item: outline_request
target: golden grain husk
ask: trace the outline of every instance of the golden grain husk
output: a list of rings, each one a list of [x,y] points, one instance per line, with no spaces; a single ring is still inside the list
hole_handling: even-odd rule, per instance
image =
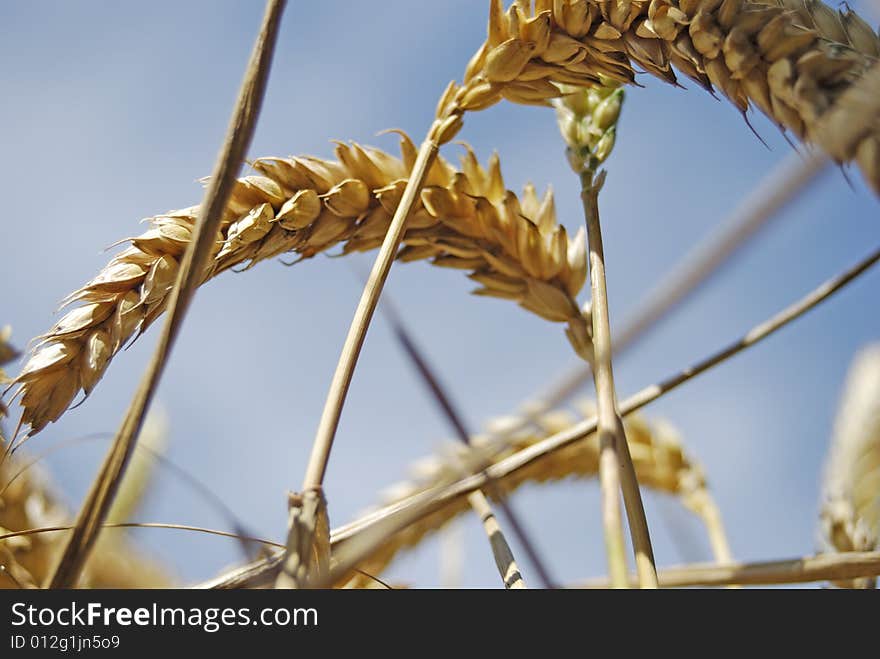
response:
[[[835,423],[823,480],[819,531],[825,550],[830,552],[873,551],[880,547],[880,344],[873,344],[860,351],[854,359],[846,380]],[[870,585],[874,583],[872,579],[862,583],[850,582],[841,585]]]
[[[625,420],[626,435],[640,484],[651,489],[678,497],[684,506],[703,519],[714,516],[713,523],[718,523],[716,506],[709,492],[702,469],[685,452],[678,434],[668,423],[660,421],[650,423],[636,413]],[[436,454],[422,459],[412,465],[410,479],[389,487],[380,503],[381,507],[391,506],[459,475],[466,465],[494,463],[574,424],[578,418],[568,411],[559,410],[543,415],[533,426],[504,437],[504,449],[499,451],[491,435],[473,437],[472,448],[456,444],[445,447]],[[508,495],[527,483],[547,483],[569,478],[591,478],[598,474],[599,446],[595,434],[504,478],[494,481],[495,491]],[[427,537],[470,509],[467,496],[460,496],[422,520],[389,538],[387,543],[358,568],[372,575],[379,575],[401,551],[414,547]],[[579,411],[585,416],[594,416],[595,408],[591,401],[579,403]],[[358,574],[349,582],[349,586],[364,587],[367,579]],[[499,419],[489,425],[502,429],[509,426],[508,420]]]
[[[583,231],[571,238],[557,221],[551,191],[541,199],[530,185],[520,197],[506,189],[497,155],[484,167],[467,148],[459,170],[441,158],[431,167],[425,187],[411,215],[399,258],[404,261],[429,259],[438,266],[465,270],[480,286],[474,293],[515,300],[524,308],[552,321],[566,323],[568,336],[581,355],[591,354],[588,324],[575,299],[584,284],[587,266]],[[343,253],[375,249],[381,243],[402,194],[417,149],[407,136],[400,134],[401,157],[357,144],[337,144],[335,160],[301,157],[259,159],[252,164],[258,174],[241,178],[232,192],[211,265],[202,276],[205,281],[230,268],[246,266],[289,252],[307,259],[338,245]],[[34,434],[61,416],[81,390],[87,395],[97,384],[114,355],[149,326],[163,312],[199,208],[191,207],[150,218],[151,228],[124,248],[97,277],[67,297],[67,303],[77,302],[40,341],[15,381],[23,412],[23,423]]]
[[[843,124],[860,128],[858,134],[842,140],[837,131],[823,129],[823,119],[852,84],[864,77],[880,58],[880,37],[850,9],[838,13],[817,0],[558,0],[516,1],[505,12],[502,0],[491,0],[487,41],[468,64],[462,84],[448,87],[437,110],[440,118],[486,108],[504,98],[525,104],[546,104],[552,97],[551,87],[565,85],[587,86],[632,83],[639,68],[675,85],[677,78],[674,68],[709,91],[718,90],[743,113],[756,106],[781,128],[806,141],[815,143],[840,162],[856,162],[868,184],[880,195],[880,125],[873,105],[853,103],[843,106]],[[879,85],[871,81],[868,93],[880,97]]]
[[[45,474],[37,465],[27,465],[27,458],[18,454],[0,464],[0,534],[39,528],[69,525],[71,521],[70,513],[60,502]],[[103,533],[80,582],[82,588],[154,588],[169,587],[173,584],[170,575],[156,561],[140,552],[127,538],[123,529],[112,529]],[[6,574],[0,571],[0,588],[8,589],[44,587],[64,547],[67,534],[63,532],[49,532],[0,540],[0,564],[5,567]]]

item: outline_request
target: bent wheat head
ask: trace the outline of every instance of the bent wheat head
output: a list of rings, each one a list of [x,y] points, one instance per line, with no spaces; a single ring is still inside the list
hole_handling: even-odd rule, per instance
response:
[[[581,231],[573,240],[557,221],[551,192],[539,199],[532,185],[519,197],[505,188],[497,155],[483,168],[468,148],[458,171],[442,158],[433,165],[419,203],[411,216],[399,258],[403,261],[430,259],[433,265],[464,270],[480,285],[475,294],[513,300],[547,320],[567,323],[567,333],[575,349],[587,358],[592,353],[587,320],[575,300],[586,278],[585,240]],[[203,275],[204,281],[235,266],[252,265],[290,251],[306,259],[341,244],[343,254],[379,247],[401,196],[417,152],[411,140],[401,133],[401,158],[358,144],[337,144],[336,161],[308,157],[259,159],[252,165],[261,175],[239,178],[227,208],[211,266]],[[15,381],[23,410],[22,421],[34,434],[61,416],[81,389],[87,396],[97,384],[113,356],[161,315],[195,222],[197,206],[149,218],[153,228],[134,238],[94,279],[66,298],[65,303],[80,302],[45,335]]]
[[[516,0],[504,13],[502,0],[491,0],[487,40],[468,64],[462,85],[451,84],[438,105],[438,120],[485,108],[505,98],[518,103],[544,105],[561,94],[559,85],[591,86],[612,83],[633,83],[638,67],[676,85],[674,67],[709,91],[717,89],[743,113],[754,105],[784,130],[789,130],[801,139],[814,142],[839,161],[856,161],[868,183],[880,194],[880,126],[877,122],[876,98],[880,95],[880,81],[876,76],[864,82],[876,103],[838,103],[844,93],[875,64],[880,56],[880,37],[854,12],[836,13],[817,0],[539,0]],[[836,131],[822,130],[824,116],[836,106],[844,113],[839,120],[852,130],[843,140]]]
[[[642,486],[679,497],[684,506],[705,520],[717,525],[717,509],[707,488],[702,469],[686,455],[676,432],[666,423],[649,423],[636,414],[625,419],[626,434],[639,481]],[[487,437],[474,436],[471,448],[456,444],[446,451],[419,461],[411,469],[412,479],[392,486],[383,498],[382,506],[390,506],[457,476],[462,464],[472,464],[476,453],[478,463],[488,458],[494,463],[572,425],[577,420],[570,412],[556,411],[541,417],[537,426],[505,437],[503,450],[498,452]],[[494,481],[497,491],[508,495],[525,484],[557,481],[570,477],[589,478],[598,475],[599,447],[595,434],[541,459],[508,477]],[[379,575],[400,551],[416,546],[428,535],[440,529],[470,508],[467,497],[460,496],[418,522],[391,537],[370,559],[358,567],[370,574]],[[581,407],[586,418],[594,415],[593,403],[582,403]],[[354,576],[350,585],[365,585],[364,576]],[[344,534],[345,526],[337,531]]]

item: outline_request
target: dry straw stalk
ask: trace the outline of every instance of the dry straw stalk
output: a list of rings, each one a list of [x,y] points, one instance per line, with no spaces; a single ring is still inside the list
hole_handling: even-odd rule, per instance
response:
[[[581,197],[587,229],[593,346],[593,359],[590,363],[597,396],[601,453],[599,477],[603,497],[602,505],[606,550],[612,582],[621,588],[627,585],[626,565],[618,490],[623,492],[633,545],[639,582],[644,588],[655,588],[657,584],[652,545],[638,482],[628,449],[624,427],[617,409],[617,395],[613,377],[611,329],[606,279],[606,268],[598,201],[605,173],[595,171],[609,156],[613,148],[624,95],[622,90],[611,86],[579,91],[562,88],[567,94],[555,102],[558,124],[565,143],[568,161],[581,182]]]
[[[869,575],[873,578],[880,573],[880,552],[851,552],[837,555],[821,555],[792,559],[751,563],[732,563],[721,565],[693,565],[661,569],[658,574],[660,587],[671,588],[682,587],[747,585],[758,586],[846,580]],[[608,588],[607,579],[597,579],[578,584],[574,588]]]
[[[227,132],[202,206],[192,229],[192,242],[184,252],[179,271],[170,284],[168,299],[169,313],[155,350],[110,448],[86,497],[50,582],[52,588],[74,587],[102,528],[135,447],[138,434],[174,343],[205,268],[213,253],[212,249],[236,176],[239,172],[256,125],[265,89],[286,0],[268,0],[258,36],[253,49]],[[58,401],[49,398],[49,406],[57,405]]]

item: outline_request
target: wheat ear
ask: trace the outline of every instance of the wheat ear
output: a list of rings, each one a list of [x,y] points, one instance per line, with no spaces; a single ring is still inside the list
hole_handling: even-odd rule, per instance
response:
[[[685,453],[678,435],[669,424],[660,422],[650,424],[638,415],[633,415],[625,421],[632,459],[640,481],[646,487],[679,497],[684,505],[702,518],[714,503],[708,491],[702,469]],[[385,509],[432,489],[460,473],[462,464],[489,459],[489,464],[495,464],[516,453],[535,445],[546,437],[571,426],[576,420],[570,412],[557,411],[541,417],[539,426],[514,434],[501,452],[495,451],[495,444],[489,435],[474,437],[472,450],[462,446],[450,446],[435,455],[422,459],[411,468],[412,479],[391,487],[383,498],[381,508]],[[592,434],[583,441],[571,444],[546,459],[497,480],[498,496],[508,496],[526,483],[545,483],[559,481],[570,477],[593,478],[599,474],[600,451],[596,435]],[[470,505],[465,495],[445,501],[442,507],[390,538],[381,548],[359,567],[370,574],[380,574],[400,551],[417,545],[426,537],[468,511]],[[332,534],[334,549],[342,542],[348,542],[363,525],[358,520],[335,530]],[[582,412],[590,417],[595,410],[594,404],[581,402]],[[364,580],[364,576],[353,576],[353,582],[359,584]]]
[[[819,1],[775,0],[653,0],[649,1],[564,0],[516,0],[505,13],[502,0],[491,0],[487,40],[467,65],[463,85],[452,85],[440,103],[438,118],[462,109],[484,109],[505,98],[519,103],[545,105],[560,94],[558,85],[596,86],[604,80],[633,84],[638,67],[676,85],[674,67],[709,91],[717,89],[743,113],[754,105],[782,128],[804,140],[815,143],[840,162],[856,161],[867,182],[880,194],[880,126],[876,122],[880,80],[870,82],[871,96],[858,103],[839,103],[846,90],[876,64],[880,51],[880,37],[854,12],[836,13]],[[845,134],[821,130],[822,119],[831,108],[839,109],[839,125],[848,129]]]
[[[493,156],[485,169],[467,149],[459,171],[440,158],[429,172],[428,183],[408,224],[404,247],[397,257],[404,261],[430,259],[434,265],[465,270],[478,285],[475,294],[514,300],[527,309],[549,320],[567,323],[568,334],[577,351],[589,353],[588,320],[580,312],[575,298],[586,278],[585,240],[582,231],[571,240],[556,218],[552,193],[540,199],[530,185],[519,198],[505,188],[498,158]],[[306,259],[338,245],[344,253],[375,249],[381,242],[400,197],[416,152],[411,140],[401,134],[401,158],[358,144],[336,146],[336,161],[311,158],[264,158],[252,163],[261,175],[239,178],[226,209],[211,264],[203,273],[203,281],[234,267],[248,266],[290,251]],[[35,433],[61,416],[80,389],[88,396],[115,354],[163,313],[183,253],[190,242],[198,206],[150,217],[152,228],[135,238],[94,279],[67,297],[66,301],[83,303],[65,314],[43,338],[15,381],[23,410],[22,421]]]
[[[880,344],[875,344],[858,352],[849,371],[836,420],[823,482],[823,500],[820,515],[820,532],[826,550],[834,552],[860,552],[873,551],[880,546]],[[840,585],[873,587],[874,579]]]
[[[16,457],[5,461],[0,468],[0,534],[69,524],[71,514],[59,501],[45,473],[34,465],[28,465]],[[80,583],[83,587],[104,588],[143,588],[171,586],[171,581],[165,569],[136,549],[123,534],[113,533],[103,537]],[[51,533],[11,537],[0,541],[0,561],[8,578],[0,577],[0,588],[31,587],[44,587],[64,545],[67,533]]]

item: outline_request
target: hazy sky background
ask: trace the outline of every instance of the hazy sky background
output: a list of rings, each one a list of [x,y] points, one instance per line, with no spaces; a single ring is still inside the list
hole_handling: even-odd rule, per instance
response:
[[[0,258],[0,324],[11,323],[18,346],[51,326],[59,299],[95,275],[110,257],[101,248],[140,231],[139,218],[197,203],[202,193],[196,179],[211,172],[262,12],[261,1],[18,2],[0,1],[0,187],[4,204]],[[288,269],[270,261],[242,275],[227,273],[200,290],[157,396],[172,422],[168,456],[215,491],[255,533],[280,541],[286,533],[286,491],[299,486],[330,378],[361,287],[347,263],[322,256]],[[797,556],[814,551],[819,477],[842,381],[854,351],[880,335],[877,301],[880,271],[873,271],[812,314],[759,346],[650,406],[645,414],[671,420],[705,471],[723,513],[736,559],[751,560]],[[396,150],[395,138],[375,136],[385,128],[403,128],[418,142],[429,125],[438,96],[484,39],[486,1],[294,2],[289,2],[267,96],[250,155],[332,154],[331,139],[352,139]],[[630,89],[602,201],[613,325],[619,325],[654,284],[737,205],[791,148],[763,117],[751,117],[769,150],[749,130],[735,109],[696,88],[684,92],[642,75],[643,89]],[[621,398],[711,352],[865,255],[879,240],[877,202],[853,170],[850,184],[834,169],[819,179],[717,279],[615,365]],[[562,330],[506,302],[468,296],[473,284],[460,273],[413,263],[394,267],[387,289],[475,430],[491,417],[507,413],[575,362]],[[404,477],[408,463],[436,448],[450,433],[379,316],[371,328],[342,419],[326,482],[332,524],[345,523],[373,502],[384,487]],[[467,119],[459,138],[471,143],[482,160],[498,149],[509,189],[554,186],[560,220],[573,230],[582,223],[576,181],[566,164],[552,111],[502,104]],[[570,481],[519,490],[513,500],[560,583],[605,572],[596,482]],[[36,453],[63,439],[116,429],[155,342],[158,325],[113,363],[90,400],[36,437],[28,447]],[[146,529],[136,539],[170,564],[183,582],[206,578],[239,559],[236,544],[217,537]],[[663,497],[647,493],[647,506],[659,564],[709,559],[708,545],[696,520]],[[138,519],[225,527],[226,520],[171,474],[161,471]],[[95,439],[58,452],[48,462],[55,481],[76,508],[108,444]],[[498,587],[498,578],[478,523],[469,517],[463,523],[464,585]],[[438,543],[433,539],[397,562],[387,574],[396,581],[425,587],[440,583]],[[683,554],[669,533],[682,526],[691,539]],[[348,259],[368,268],[373,254]],[[448,146],[443,154],[456,159],[461,148]]]

